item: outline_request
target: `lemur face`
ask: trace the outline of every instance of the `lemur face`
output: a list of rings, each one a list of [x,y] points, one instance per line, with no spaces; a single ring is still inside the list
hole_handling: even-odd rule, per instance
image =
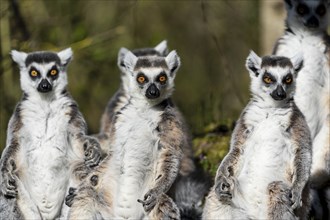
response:
[[[158,103],[167,98],[171,95],[174,89],[174,81],[176,74],[176,72],[180,65],[180,60],[178,56],[174,50],[165,57],[153,56],[146,56],[136,57],[132,52],[128,51],[125,56],[123,60],[123,66],[129,74],[127,74],[129,78],[129,84],[128,88],[131,96],[134,97],[147,100],[154,103]]]
[[[311,31],[320,30],[326,30],[328,22],[328,14],[327,12],[329,8],[329,4],[330,4],[328,0],[285,0],[288,13],[288,18],[287,20],[289,27],[295,27],[306,28]]]
[[[290,59],[286,57],[276,56],[267,56],[260,58],[252,51],[248,57],[247,60],[246,66],[250,73],[251,81],[251,90],[252,94],[261,97],[265,100],[270,100],[278,102],[292,98],[294,94],[296,77],[298,72],[302,67],[303,64],[302,57],[300,54]]]
[[[29,53],[29,54],[23,52],[13,51],[11,53],[14,61],[19,64],[20,68],[21,82],[21,86],[23,91],[28,94],[33,93],[42,93],[47,94],[52,92],[58,90],[62,91],[67,84],[66,67],[72,57],[72,50],[69,48],[58,53],[48,52],[44,51],[40,52]]]
[[[260,72],[261,72],[260,81],[260,89],[265,93],[270,95],[274,100],[278,101],[286,99],[288,97],[292,97],[293,91],[294,93],[295,84],[295,80],[294,76],[293,69],[289,67],[277,67],[267,66],[263,68],[262,68]]]

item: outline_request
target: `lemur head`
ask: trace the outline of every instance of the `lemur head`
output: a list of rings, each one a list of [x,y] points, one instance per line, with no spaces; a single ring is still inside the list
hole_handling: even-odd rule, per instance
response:
[[[271,103],[280,104],[292,98],[294,94],[297,74],[303,65],[303,58],[301,54],[297,54],[297,55],[290,59],[286,57],[278,56],[266,56],[261,58],[252,51],[251,51],[248,57],[247,56],[246,66],[250,74],[251,82],[251,91],[253,96],[260,97],[267,102]]]
[[[163,41],[153,48],[144,48],[136,49],[132,50],[132,52],[135,56],[139,57],[144,56],[154,56],[165,57],[168,53],[167,42],[168,41],[164,40]],[[128,81],[127,78],[126,69],[124,65],[123,60],[126,54],[129,50],[125,48],[122,48],[119,50],[117,64],[120,70],[121,70],[121,74],[122,86],[123,84],[125,90],[127,90]]]
[[[147,100],[149,103],[156,104],[169,97],[172,93],[174,89],[174,80],[178,69],[180,65],[180,59],[176,52],[177,51],[171,51],[166,57],[162,56],[135,56],[131,51],[127,50],[124,57],[123,57],[121,65],[125,72],[127,76],[127,87],[129,95],[136,98],[143,99]]]
[[[327,14],[329,8],[330,2],[329,0],[285,0],[286,7],[288,15],[287,16],[287,24],[293,31],[298,30],[313,31],[311,32],[326,31],[328,24],[328,12]]]
[[[29,53],[21,52],[14,50],[11,51],[11,55],[13,60],[19,65],[20,71],[20,77],[21,87],[24,93],[29,94],[34,94],[38,93],[40,94],[47,95],[52,94],[56,92],[62,92],[65,88],[67,84],[67,79],[66,68],[68,64],[72,58],[73,53],[70,47],[57,53],[52,52],[44,51]]]

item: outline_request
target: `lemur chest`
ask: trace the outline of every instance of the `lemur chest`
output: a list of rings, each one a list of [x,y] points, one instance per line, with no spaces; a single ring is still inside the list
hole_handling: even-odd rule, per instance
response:
[[[61,155],[65,155],[68,147],[67,134],[68,124],[69,118],[66,110],[59,107],[61,106],[54,105],[44,109],[36,107],[31,109],[24,109],[23,114],[22,120],[23,124],[23,128],[21,132],[21,136],[23,148],[26,152],[29,157],[38,157],[39,153],[42,154],[41,158],[43,158],[48,154],[54,158]]]
[[[60,105],[51,105],[46,107],[36,106],[29,106],[22,111],[22,117],[23,127],[20,134],[20,142],[27,167],[26,168],[31,175],[37,179],[42,175],[46,182],[48,175],[51,180],[53,175],[56,175],[67,170],[67,156],[69,145],[67,133],[69,117],[67,113],[70,110],[67,110]]]
[[[260,118],[256,121],[251,121],[247,120],[250,130],[250,134],[244,146],[244,153],[242,157],[241,169],[243,178],[256,178],[255,180],[260,177],[265,183],[276,180],[285,180],[287,171],[290,170],[290,164],[293,158],[292,145],[288,131],[290,112],[282,111],[284,112],[276,112],[255,116]]]
[[[155,159],[157,152],[159,138],[157,128],[160,120],[160,116],[161,112],[156,110],[150,109],[146,109],[142,110],[132,107],[128,107],[119,114],[115,126],[115,133],[114,146],[115,150],[114,155],[125,165],[134,163],[139,164],[145,167],[150,166]]]

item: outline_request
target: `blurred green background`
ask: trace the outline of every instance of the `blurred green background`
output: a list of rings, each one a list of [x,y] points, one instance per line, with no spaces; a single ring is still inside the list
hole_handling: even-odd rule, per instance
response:
[[[274,41],[283,30],[283,4],[281,0],[258,1],[254,0],[176,0],[141,1],[61,0],[1,0],[1,17],[0,110],[0,152],[5,146],[6,130],[9,118],[21,96],[18,67],[13,63],[9,55],[11,49],[26,51],[49,50],[58,51],[70,46],[74,51],[74,58],[68,70],[70,92],[79,105],[88,124],[90,133],[97,133],[101,116],[108,101],[120,85],[119,72],[116,64],[118,51],[122,46],[131,49],[145,47],[153,47],[163,40],[168,40],[169,49],[176,49],[183,62],[176,79],[176,90],[173,98],[188,122],[194,137],[195,155],[200,157],[206,168],[214,171],[221,159],[227,152],[230,135],[234,122],[249,99],[249,77],[244,66],[250,48],[262,55],[270,52]],[[280,24],[279,28],[273,28],[275,24]]]

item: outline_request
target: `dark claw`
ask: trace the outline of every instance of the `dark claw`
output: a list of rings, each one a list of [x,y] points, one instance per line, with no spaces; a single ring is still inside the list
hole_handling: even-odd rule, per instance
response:
[[[70,187],[69,189],[69,193],[65,198],[65,204],[69,207],[71,207],[73,203],[74,199],[77,194],[74,192],[76,192],[76,188]]]

